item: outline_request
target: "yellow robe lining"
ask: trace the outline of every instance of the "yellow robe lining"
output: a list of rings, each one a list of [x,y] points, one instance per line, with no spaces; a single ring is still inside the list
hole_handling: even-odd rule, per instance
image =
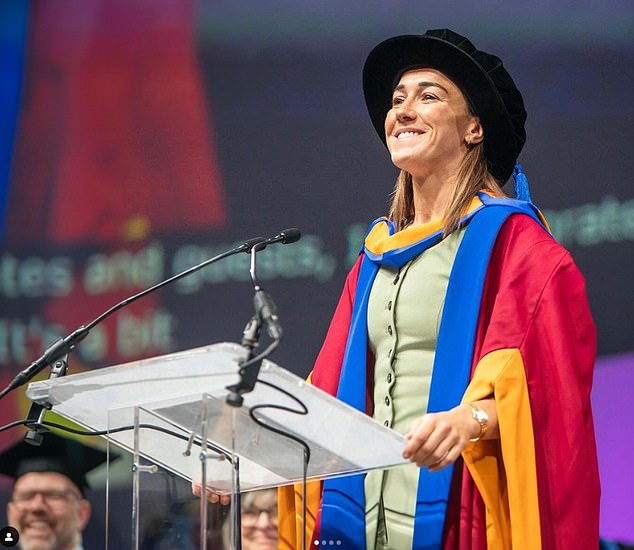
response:
[[[468,445],[462,454],[466,465],[485,503],[487,527],[487,546],[492,549],[541,550],[541,535],[533,427],[527,384],[522,356],[518,349],[501,349],[488,354],[480,360],[463,398],[463,402],[470,402],[494,396],[500,432],[499,439],[482,441]]]

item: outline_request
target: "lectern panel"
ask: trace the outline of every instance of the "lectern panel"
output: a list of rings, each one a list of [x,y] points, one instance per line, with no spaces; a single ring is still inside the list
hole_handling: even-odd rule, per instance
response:
[[[241,490],[250,490],[298,482],[303,478],[303,447],[300,440],[311,450],[306,475],[313,479],[353,474],[371,469],[397,466],[406,462],[401,455],[405,442],[402,436],[341,402],[270,361],[263,360],[255,389],[245,395],[242,407],[234,407],[226,403],[227,387],[239,381],[239,364],[246,356],[246,350],[237,344],[221,343],[205,347],[75,375],[32,383],[26,393],[35,402],[51,404],[56,412],[90,429],[109,431],[107,438],[131,452],[135,449],[134,427],[137,422],[138,450],[143,457],[191,481],[198,482],[201,478],[201,452],[206,448],[206,481],[213,489],[221,493],[232,493],[233,463],[238,458]]]

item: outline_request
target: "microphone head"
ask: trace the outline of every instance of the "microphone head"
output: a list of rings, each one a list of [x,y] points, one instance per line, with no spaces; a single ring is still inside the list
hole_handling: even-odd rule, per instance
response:
[[[288,244],[293,243],[297,241],[301,238],[301,233],[299,229],[295,228],[289,228],[280,232],[276,238],[277,239],[284,244]]]

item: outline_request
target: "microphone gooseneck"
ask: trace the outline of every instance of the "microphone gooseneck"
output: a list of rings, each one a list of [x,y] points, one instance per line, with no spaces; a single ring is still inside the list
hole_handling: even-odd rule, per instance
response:
[[[83,325],[67,336],[59,339],[48,348],[41,357],[17,374],[5,389],[0,392],[0,399],[13,390],[29,381],[45,368],[66,356],[83,340],[87,337],[91,329],[105,319],[120,309],[154,291],[191,274],[210,264],[235,254],[243,252],[251,252],[254,247],[268,240],[263,237],[256,237],[243,242],[238,246],[206,260],[194,266],[132,296],[118,303],[106,311],[87,325]]]

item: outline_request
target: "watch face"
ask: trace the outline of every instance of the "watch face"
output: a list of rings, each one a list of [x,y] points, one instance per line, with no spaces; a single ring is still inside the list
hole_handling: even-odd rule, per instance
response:
[[[488,416],[485,411],[479,408],[474,405],[469,403],[470,408],[471,406],[472,415],[473,419],[477,421],[480,427],[480,433],[475,437],[470,439],[471,442],[475,442],[480,440],[486,432],[488,427]]]
[[[480,427],[485,427],[488,422],[488,416],[485,411],[475,406],[471,405],[472,411],[472,417],[482,426]]]

